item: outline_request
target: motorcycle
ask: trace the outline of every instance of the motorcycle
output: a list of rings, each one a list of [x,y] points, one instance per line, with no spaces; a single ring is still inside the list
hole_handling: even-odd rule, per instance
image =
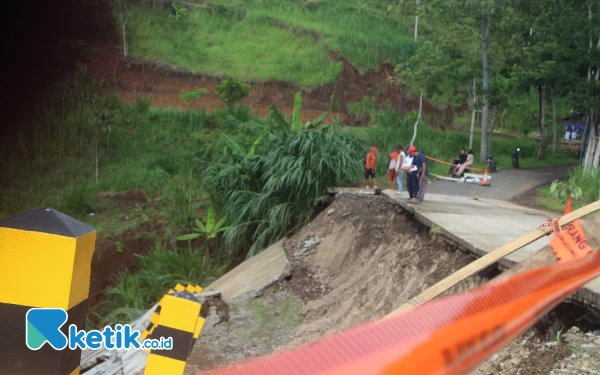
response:
[[[461,161],[459,158],[455,158],[452,163],[454,165],[450,166],[448,173],[448,176],[451,177],[456,167],[457,169],[458,167],[461,162]],[[471,166],[468,166],[464,171],[459,178],[461,178],[463,177],[465,173],[470,173],[471,171]]]
[[[487,159],[487,170],[491,173],[495,173],[499,170],[498,169],[496,162],[493,159],[493,155],[489,155]]]
[[[520,147],[519,149],[518,147],[516,152],[512,154],[512,165],[513,169],[519,169],[519,159]]]

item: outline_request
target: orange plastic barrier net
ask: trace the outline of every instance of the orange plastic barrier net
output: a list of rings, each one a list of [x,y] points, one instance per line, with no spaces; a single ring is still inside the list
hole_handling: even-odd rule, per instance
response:
[[[555,230],[550,244],[559,262],[555,265],[536,269],[518,274],[504,280],[492,282],[470,291],[431,302],[407,313],[350,330],[338,335],[281,354],[263,358],[209,373],[215,375],[259,374],[264,375],[288,374],[293,375],[326,375],[467,374],[483,362],[494,352],[525,331],[568,296],[587,283],[600,275],[600,251],[592,252],[586,240],[579,219],[558,229],[557,219],[543,225],[551,225]],[[570,196],[564,214],[571,213],[571,201]]]
[[[259,374],[264,375],[307,375],[312,374],[347,375],[436,374],[466,374],[484,361],[494,352],[525,331],[565,298],[587,283],[600,275],[600,252],[596,252],[566,262],[525,272],[506,279],[486,284],[471,291],[433,301],[410,312],[350,330],[335,336],[280,354],[244,363],[240,365],[208,372],[213,375]]]

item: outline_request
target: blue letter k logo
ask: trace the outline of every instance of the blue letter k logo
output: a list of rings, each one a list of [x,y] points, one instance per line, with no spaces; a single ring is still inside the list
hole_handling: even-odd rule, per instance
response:
[[[62,350],[68,345],[68,338],[62,333],[60,329],[67,321],[68,315],[66,311],[62,309],[50,308],[33,308],[28,311],[26,315],[26,344],[29,349],[34,350],[39,350],[46,342],[56,350]]]

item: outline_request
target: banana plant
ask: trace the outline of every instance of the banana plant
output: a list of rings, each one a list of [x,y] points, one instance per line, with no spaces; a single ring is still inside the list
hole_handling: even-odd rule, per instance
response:
[[[188,9],[185,8],[181,6],[174,2],[171,4],[174,12],[174,14],[173,14],[168,15],[178,21],[182,19],[187,15]]]
[[[286,120],[282,113],[273,105],[270,106],[269,111],[271,123],[274,129],[280,130],[287,133],[294,132],[301,132],[302,128],[301,113],[302,101],[300,93],[296,93],[294,105],[294,111],[290,121]],[[316,128],[322,124],[329,112],[325,112],[314,121],[309,121],[304,124],[304,130],[308,130]]]
[[[214,210],[210,207],[207,214],[206,223],[204,224],[198,219],[195,220],[196,227],[191,229],[196,233],[191,233],[176,237],[177,240],[186,241],[190,241],[203,235],[206,240],[206,248],[204,256],[203,263],[206,264],[209,262],[210,252],[210,242],[217,237],[217,234],[223,232],[229,228],[226,224],[227,218],[225,217],[215,223],[215,217]]]

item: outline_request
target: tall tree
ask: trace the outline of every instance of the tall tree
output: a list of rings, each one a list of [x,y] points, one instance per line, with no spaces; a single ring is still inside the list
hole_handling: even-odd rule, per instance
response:
[[[537,158],[541,159],[545,156],[548,132],[545,120],[546,116],[546,97],[548,93],[567,93],[575,89],[574,85],[581,81],[577,77],[579,68],[581,64],[582,44],[585,29],[580,27],[583,7],[582,1],[574,0],[567,1],[561,0],[539,0],[534,2],[523,0],[514,1],[520,21],[520,32],[516,45],[519,49],[519,56],[513,62],[513,77],[525,91],[534,86],[539,94],[538,124],[541,138]]]
[[[427,3],[430,10],[428,18],[433,17],[438,27],[438,33],[450,40],[460,29],[460,33],[469,36],[469,43],[464,44],[467,48],[469,61],[480,61],[479,73],[481,77],[482,87],[481,94],[482,100],[481,115],[481,132],[485,135],[488,131],[490,100],[490,48],[493,44],[493,38],[494,32],[501,29],[501,22],[505,14],[511,11],[510,7],[506,4],[508,0],[460,0],[456,1],[432,0]],[[480,161],[485,162],[487,155],[487,136],[482,136],[480,150]],[[470,88],[473,84],[473,75],[468,80]],[[474,49],[478,45],[480,49]]]

